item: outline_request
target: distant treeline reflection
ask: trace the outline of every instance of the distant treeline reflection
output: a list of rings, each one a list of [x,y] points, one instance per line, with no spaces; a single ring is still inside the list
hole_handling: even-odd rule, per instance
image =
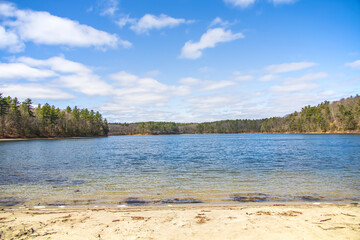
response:
[[[113,123],[109,124],[109,135],[122,135],[145,134],[195,134],[238,133],[341,133],[345,132],[352,133],[360,133],[360,96],[356,95],[355,97],[351,97],[330,103],[328,100],[316,106],[307,106],[302,108],[301,112],[295,112],[284,117],[276,117],[264,119],[252,120],[247,119],[243,120],[227,120],[211,122],[197,123],[154,122],[124,123]]]

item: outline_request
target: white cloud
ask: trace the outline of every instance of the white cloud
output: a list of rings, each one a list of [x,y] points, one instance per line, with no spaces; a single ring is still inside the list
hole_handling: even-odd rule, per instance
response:
[[[125,106],[143,106],[152,104],[156,104],[160,105],[164,104],[171,98],[175,96],[182,96],[186,95],[190,93],[190,89],[186,86],[172,86],[164,84],[152,78],[141,78],[135,75],[123,71],[115,74],[110,75],[110,77],[114,82],[119,84],[122,87],[114,90],[115,97],[118,103]]]
[[[229,118],[229,113],[232,114],[238,110],[232,108],[232,103],[236,100],[232,97],[228,96],[215,95],[207,96],[195,97],[187,99],[186,102],[190,104],[187,115],[190,115],[192,119],[188,119],[191,121],[206,121],[223,120]]]
[[[270,90],[272,91],[287,92],[291,92],[308,91],[313,90],[319,87],[319,84],[312,81],[324,78],[328,76],[325,72],[320,72],[318,73],[307,74],[296,78],[289,78],[284,81],[282,85],[276,85],[271,87]]]
[[[196,85],[201,84],[202,81],[198,79],[190,77],[185,77],[187,78],[182,78],[178,81],[181,83],[187,85]]]
[[[146,76],[151,77],[155,77],[161,74],[162,73],[158,70],[151,70],[153,71],[148,71],[146,74]]]
[[[124,16],[120,18],[116,21],[116,24],[121,28],[123,28],[125,25],[130,24],[136,24],[136,19],[134,18],[130,18],[130,15],[125,15],[127,16]]]
[[[235,83],[231,81],[217,81],[219,82],[211,81],[205,81],[206,86],[200,90],[205,91],[211,91],[220,89],[234,85]]]
[[[357,61],[347,63],[344,65],[355,69],[360,69],[360,60],[355,60]]]
[[[124,71],[123,71],[110,75],[110,78],[121,85],[121,86],[125,87],[130,86],[132,86],[137,83],[136,82],[138,79],[138,77],[132,74],[128,73]]]
[[[15,15],[16,9],[14,5],[14,4],[7,3],[3,2],[4,3],[0,3],[0,15],[4,16],[5,17],[14,17]]]
[[[74,98],[74,96],[68,93],[67,93],[55,88],[42,85],[38,84],[11,84],[9,85],[5,85],[1,86],[1,90],[4,95],[12,96],[21,99],[31,98],[32,99],[44,99],[63,100],[70,99]]]
[[[157,16],[149,14],[146,14],[130,27],[132,30],[139,34],[144,33],[146,33],[153,29],[161,29],[167,27],[171,27],[169,28],[175,27],[181,24],[189,22],[184,19],[180,18],[173,18],[164,14]],[[124,20],[120,21],[120,24],[126,24],[127,22],[131,23],[128,18],[128,20]]]
[[[180,57],[183,58],[192,59],[196,59],[202,56],[202,50],[208,48],[213,48],[219,43],[232,41],[240,38],[244,38],[243,34],[241,33],[232,33],[231,30],[226,30],[222,28],[213,28],[215,29],[210,29],[205,33],[200,38],[199,42],[194,42],[190,41],[186,42],[182,49]]]
[[[113,16],[114,14],[118,9],[118,1],[116,0],[106,0],[108,1],[104,1],[101,3],[105,5],[105,6],[101,13],[101,15],[106,15]]]
[[[97,75],[93,73],[92,69],[80,63],[68,60],[63,57],[53,57],[45,60],[41,60],[27,57],[21,57],[16,59],[17,63],[10,63],[9,66],[4,66],[11,70],[4,71],[4,75],[6,74],[10,76],[13,75],[13,78],[47,78],[55,76],[57,78],[46,79],[52,81],[52,83],[75,92],[79,92],[90,96],[101,95],[101,96],[110,95],[113,93],[113,87],[104,81]]]
[[[114,97],[112,101],[105,104],[98,109],[107,113],[106,114],[111,116],[118,121],[120,115],[122,121],[130,121],[167,120],[174,117],[174,112],[168,108],[171,107],[169,103],[171,101],[176,101],[177,98],[185,96],[191,93],[191,89],[187,86],[183,85],[178,86],[168,85],[160,82],[155,79],[146,77],[144,78],[123,71],[110,75],[110,77],[114,82],[114,84],[120,86],[114,89]]]
[[[286,84],[286,83],[282,85],[277,85],[270,88],[270,90],[274,91],[289,92],[303,91],[307,91],[312,90],[318,87],[319,85],[315,83],[304,83]]]
[[[224,81],[226,80],[220,81],[214,81],[204,80],[200,80],[196,78],[188,77],[184,78],[181,78],[178,82],[187,86],[201,86],[200,91],[212,91],[228,87],[234,85],[235,83],[231,81]]]
[[[39,79],[52,77],[57,75],[53,72],[54,71],[43,69],[39,69],[33,68],[25,64],[21,63],[0,63],[0,79],[4,79],[8,80],[13,79],[25,79],[33,81]]]
[[[224,2],[232,5],[238,7],[245,8],[253,4],[254,4],[255,0],[224,0]]]
[[[5,17],[4,26],[8,27],[9,31],[14,34],[20,39],[22,43],[27,41],[31,41],[38,44],[55,45],[65,45],[75,47],[88,47],[93,46],[101,48],[110,47],[116,47],[120,44],[124,47],[130,47],[132,43],[120,39],[114,34],[110,34],[108,33],[66,18],[57,17],[47,12],[43,12],[28,10],[18,10],[13,4],[5,3],[0,3],[0,16]]]
[[[271,81],[279,78],[279,76],[272,74],[269,74],[262,76],[258,79],[261,81]]]
[[[229,103],[232,99],[231,97],[219,96],[209,96],[207,97],[197,97],[191,98],[186,101],[190,102],[195,103],[198,105],[206,106],[207,107],[222,106],[227,103]]]
[[[79,73],[81,74],[65,75],[64,75],[58,78],[55,82],[61,86],[72,90],[78,92],[91,96],[99,95],[104,96],[111,95],[113,92],[113,88],[108,84],[104,81],[101,80],[99,76],[92,74],[83,74]]]
[[[220,17],[216,17],[210,24],[209,27],[212,27],[218,25],[222,27],[226,27],[230,25],[231,24],[227,21],[222,20]]]
[[[282,73],[287,72],[296,71],[308,68],[316,65],[316,63],[310,62],[295,62],[291,63],[287,63],[275,65],[271,65],[266,67],[265,70],[271,73]]]
[[[56,71],[64,73],[73,73],[82,74],[91,73],[92,71],[91,69],[84,65],[83,64],[68,60],[63,57],[54,57],[44,60],[40,60],[27,57],[21,57],[16,60],[18,61],[33,67],[47,67],[53,70],[54,71]]]
[[[24,44],[23,44],[15,33],[6,31],[6,29],[2,26],[0,26],[0,49],[4,49],[8,48],[9,52],[19,52],[23,51],[24,47]]]
[[[250,75],[243,75],[239,73],[236,72],[234,73],[235,77],[234,75],[234,80],[239,81],[249,81],[254,79],[254,76]]]
[[[318,73],[314,73],[306,74],[302,76],[294,78],[289,78],[285,81],[290,82],[302,82],[315,80],[325,78],[329,75],[328,74],[324,72],[320,72]]]

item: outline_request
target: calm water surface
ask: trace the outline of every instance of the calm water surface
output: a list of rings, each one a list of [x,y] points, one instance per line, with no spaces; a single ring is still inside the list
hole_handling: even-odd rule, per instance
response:
[[[127,202],[130,197],[136,204],[145,202],[154,204],[198,201],[208,203],[238,201],[299,201],[303,200],[340,201],[358,201],[360,197],[360,135],[304,135],[232,134],[230,135],[174,135],[152,136],[117,136],[105,138],[83,139],[39,140],[8,142],[0,142],[0,205],[48,204],[53,205],[78,204],[117,204]]]

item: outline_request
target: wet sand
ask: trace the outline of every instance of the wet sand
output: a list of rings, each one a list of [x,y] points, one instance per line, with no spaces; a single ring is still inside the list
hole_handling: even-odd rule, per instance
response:
[[[265,205],[255,204],[219,205],[178,205],[156,206],[130,206],[120,205],[115,208],[91,207],[63,208],[47,206],[48,207],[24,208],[15,207],[9,208],[0,209],[0,239],[134,239],[280,239],[360,239],[360,204],[354,203],[338,204],[308,203],[299,204],[269,204]]]

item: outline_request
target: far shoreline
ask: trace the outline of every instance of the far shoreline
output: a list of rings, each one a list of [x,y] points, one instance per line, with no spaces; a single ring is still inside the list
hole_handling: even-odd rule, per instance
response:
[[[26,138],[0,138],[0,142],[13,141],[22,141],[39,140],[53,140],[70,139],[83,139],[100,138],[105,138],[109,136],[90,136],[88,137],[44,137]]]
[[[253,132],[233,133],[183,133],[163,134],[108,134],[108,137],[115,136],[148,136],[169,135],[226,135],[235,134],[233,135],[240,134],[238,135],[245,134],[281,134],[288,135],[292,134],[297,135],[360,135],[360,131],[350,132],[352,131],[348,131],[346,132],[302,132],[304,133],[298,132]]]
[[[109,134],[106,136],[100,136],[78,137],[45,137],[23,138],[0,138],[0,142],[15,141],[19,141],[42,140],[50,140],[73,139],[85,139],[100,138],[104,138],[118,136],[159,136],[166,135],[164,136],[179,135],[231,135],[231,134],[235,135],[240,134],[238,135],[247,134],[264,134],[264,135],[268,134],[291,135],[360,135],[360,131],[356,131],[354,132],[346,131],[348,132],[302,132],[304,133],[296,132],[255,132],[233,133],[185,133],[163,134]]]

